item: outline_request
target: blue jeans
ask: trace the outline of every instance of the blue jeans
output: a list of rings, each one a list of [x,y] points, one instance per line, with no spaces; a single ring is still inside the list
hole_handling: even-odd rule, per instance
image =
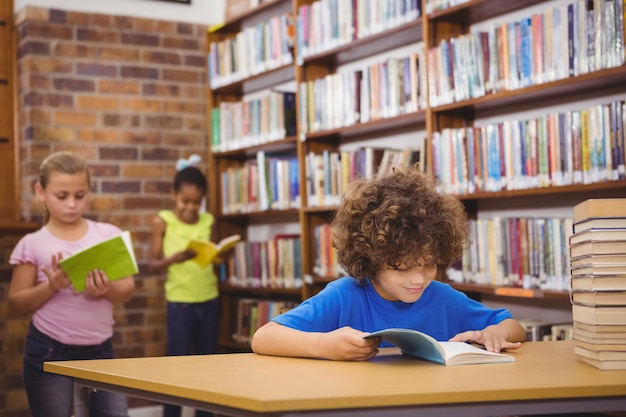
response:
[[[107,359],[114,358],[113,346],[110,339],[99,345],[89,346],[78,346],[62,344],[42,333],[31,324],[29,330],[26,341],[23,369],[24,382],[32,417],[68,417],[72,415],[73,395],[73,378],[50,373],[43,371],[43,362],[51,361],[97,359]],[[126,396],[120,394],[103,391],[91,392],[89,399],[89,416],[94,417],[128,417]]]
[[[167,348],[166,352],[168,356],[179,356],[193,354],[210,354],[217,353],[218,349],[219,320],[220,312],[219,299],[215,299],[200,303],[189,303],[167,302]],[[164,417],[179,417],[181,413],[181,407],[169,404],[163,404]],[[210,417],[214,415],[209,412],[196,410],[195,417]]]

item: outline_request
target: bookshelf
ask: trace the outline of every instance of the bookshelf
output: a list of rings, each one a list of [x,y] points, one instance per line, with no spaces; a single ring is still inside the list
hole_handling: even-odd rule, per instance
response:
[[[508,179],[506,170],[496,187],[481,187],[466,177],[461,185],[448,183],[437,151],[443,132],[480,133],[509,122],[542,124],[544,119],[572,117],[573,112],[594,111],[595,106],[622,102],[626,89],[626,70],[623,45],[620,54],[615,51],[610,65],[598,60],[595,68],[573,68],[571,58],[565,64],[550,58],[550,76],[523,79],[521,63],[515,79],[510,62],[506,77],[492,78],[488,89],[485,80],[465,91],[459,89],[468,83],[458,82],[454,91],[437,77],[437,56],[443,44],[458,46],[474,33],[494,31],[499,28],[520,26],[522,20],[538,15],[555,23],[555,9],[564,20],[570,3],[572,10],[590,3],[597,8],[606,7],[604,2],[526,0],[514,2],[491,0],[472,0],[444,8],[444,1],[399,1],[396,9],[383,7],[396,3],[370,1],[372,16],[390,16],[389,22],[370,21],[369,30],[358,24],[364,17],[363,13],[352,13],[352,1],[322,2],[339,7],[333,13],[323,8],[314,0],[268,1],[209,32],[209,43],[233,37],[247,24],[285,11],[293,14],[297,33],[292,51],[293,63],[209,90],[209,110],[223,102],[238,100],[252,92],[288,82],[296,96],[296,134],[268,143],[210,153],[211,209],[218,219],[216,231],[220,237],[239,232],[245,238],[251,225],[262,223],[274,225],[286,222],[298,222],[301,239],[301,267],[303,284],[300,289],[245,288],[225,285],[222,292],[229,304],[239,297],[306,299],[337,277],[338,271],[320,268],[318,234],[331,221],[338,196],[327,197],[312,191],[321,174],[326,187],[332,174],[326,164],[336,155],[340,161],[357,147],[394,148],[417,147],[425,156],[423,168],[440,176],[449,192],[455,192],[464,203],[471,219],[476,220],[508,212],[532,213],[528,217],[542,216],[543,208],[561,218],[569,216],[568,209],[584,199],[622,196],[626,190],[626,179],[620,174],[590,174],[589,178],[573,179],[572,168],[555,178],[550,173],[565,170],[566,165],[553,165],[548,176],[537,183],[527,179]],[[299,205],[285,210],[267,210],[248,213],[224,214],[221,204],[220,178],[225,171],[254,159],[259,153],[288,155],[298,160]],[[569,299],[569,293],[561,287],[546,287],[544,282],[507,282],[501,285],[465,279],[451,282],[453,286],[478,298],[509,300],[517,299],[540,305],[555,303],[563,306]],[[375,113],[373,99],[363,101],[363,91],[355,90],[354,85],[366,86],[363,74],[377,66],[392,74],[392,65],[397,65],[398,78],[410,68],[409,77],[399,82],[396,96],[386,95],[387,103],[396,103],[390,96],[400,100],[400,107],[390,106]],[[310,35],[302,25],[312,19],[338,24],[335,32],[320,30]],[[568,53],[565,43],[559,45],[556,34],[550,39],[551,56],[564,57]],[[223,326],[232,326],[236,310],[231,303],[224,311]],[[339,89],[330,101],[315,102],[332,89]],[[357,102],[369,105],[366,117],[361,107],[350,113]],[[595,42],[615,44],[613,37],[603,41],[601,37]],[[618,33],[618,26],[624,19],[615,19],[614,33]],[[458,167],[468,167],[466,154]],[[385,88],[396,91],[392,80]],[[498,61],[496,74],[504,73]],[[332,253],[323,252],[323,256],[332,259]],[[417,5],[421,13],[411,11]],[[451,162],[443,160],[449,170]],[[556,157],[547,161],[556,164]],[[419,90],[414,97],[408,93]],[[527,177],[538,172],[526,172]]]
[[[16,80],[15,64],[13,9],[13,0],[0,3],[0,110],[0,158],[0,163],[3,168],[3,174],[0,178],[0,187],[7,197],[0,200],[0,218],[9,221],[18,221],[16,158],[17,150],[14,123],[15,84]]]

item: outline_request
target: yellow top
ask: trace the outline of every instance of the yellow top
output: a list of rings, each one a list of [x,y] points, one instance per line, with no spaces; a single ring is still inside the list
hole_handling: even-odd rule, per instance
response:
[[[203,267],[191,259],[185,262],[172,264],[169,268],[165,289],[166,299],[171,302],[194,303],[203,302],[217,298],[219,294],[217,280],[211,263]],[[158,215],[166,222],[166,228],[163,240],[163,254],[166,258],[177,252],[185,250],[190,240],[208,241],[211,233],[211,227],[215,218],[209,213],[200,213],[198,222],[194,224],[182,223],[171,210],[161,210]]]

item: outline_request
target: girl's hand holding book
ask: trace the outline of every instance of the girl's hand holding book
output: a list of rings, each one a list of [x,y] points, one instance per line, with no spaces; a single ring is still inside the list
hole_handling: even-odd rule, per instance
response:
[[[51,261],[51,270],[50,270],[42,266],[42,270],[47,277],[50,288],[55,292],[60,289],[69,287],[71,285],[71,281],[63,270],[59,267],[59,262],[63,257],[62,253],[52,254]]]
[[[85,279],[86,289],[87,294],[91,296],[98,297],[104,296],[110,291],[112,284],[105,272],[102,270],[97,270],[97,269],[88,273]]]

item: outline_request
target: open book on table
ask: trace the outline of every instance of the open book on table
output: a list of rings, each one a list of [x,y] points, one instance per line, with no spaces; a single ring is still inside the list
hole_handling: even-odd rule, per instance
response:
[[[426,334],[412,329],[391,328],[371,333],[365,338],[379,337],[399,347],[403,354],[408,355],[444,365],[460,365],[492,363],[514,362],[515,358],[509,355],[498,353],[488,351],[464,342],[456,342],[438,341]]]
[[[85,279],[88,273],[96,269],[103,270],[111,282],[138,273],[138,267],[132,244],[131,236],[129,231],[125,231],[120,234],[84,249],[60,261],[59,265],[70,279],[76,292],[81,292],[85,290],[86,286]]]
[[[218,257],[234,247],[237,242],[241,240],[241,235],[235,234],[224,238],[217,243],[206,241],[191,240],[187,246],[186,250],[192,250],[196,252],[196,256],[192,260],[198,263],[200,266],[205,267],[212,262]]]

